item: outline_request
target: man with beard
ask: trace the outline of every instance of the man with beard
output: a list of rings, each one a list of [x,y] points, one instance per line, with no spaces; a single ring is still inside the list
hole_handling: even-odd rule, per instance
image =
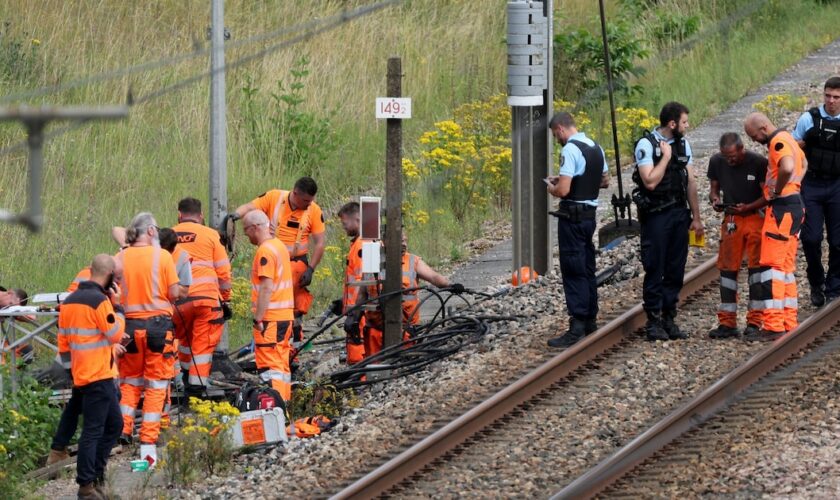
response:
[[[646,333],[648,341],[688,338],[674,322],[679,292],[682,286],[688,250],[688,230],[692,229],[698,238],[703,235],[704,229],[700,214],[695,178],[691,166],[692,155],[690,146],[684,135],[688,127],[688,108],[679,102],[668,102],[660,111],[660,127],[644,135],[635,145],[636,166],[632,177],[637,186],[632,196],[637,205],[641,230],[641,258],[645,273],[643,285],[643,304],[647,316]]]
[[[745,119],[744,130],[752,140],[768,146],[768,166],[764,189],[764,195],[768,202],[763,225],[760,257],[761,287],[761,298],[764,307],[763,329],[744,338],[749,341],[771,341],[798,326],[797,313],[798,309],[796,282],[794,272],[799,233],[804,217],[804,210],[800,194],[800,186],[807,167],[806,156],[789,132],[777,128],[764,114],[752,113]]]

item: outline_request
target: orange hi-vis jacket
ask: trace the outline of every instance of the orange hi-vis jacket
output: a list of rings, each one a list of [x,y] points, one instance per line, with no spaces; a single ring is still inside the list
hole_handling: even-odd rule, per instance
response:
[[[779,128],[770,137],[768,144],[768,165],[764,190],[765,199],[771,199],[770,193],[775,191],[777,182],[779,165],[782,158],[786,156],[792,157],[794,161],[794,170],[789,180],[777,197],[784,197],[800,192],[801,182],[805,173],[805,154],[790,133]]]
[[[360,286],[354,286],[355,283],[363,280],[362,265],[362,246],[363,240],[357,237],[352,240],[347,256],[346,262],[343,295],[343,312],[346,312],[356,304],[358,296],[360,292]]]
[[[285,244],[290,257],[300,257],[308,253],[308,240],[310,234],[321,234],[326,230],[322,210],[314,201],[304,210],[292,210],[289,199],[289,191],[275,189],[267,192],[252,200],[253,205],[265,213],[270,218],[270,227],[273,234]]]
[[[173,311],[169,298],[169,287],[179,282],[174,263],[170,254],[156,245],[136,247],[127,247],[117,255],[123,262],[124,273],[122,285],[122,305],[126,318],[144,319],[162,315],[171,316]]]
[[[77,290],[69,295],[61,305],[58,320],[58,361],[66,368],[71,370],[74,386],[84,386],[97,381],[118,378],[118,373],[112,350],[112,345],[120,342],[125,331],[125,319],[120,307],[115,310],[102,288],[95,282],[87,281],[80,284]]]
[[[87,266],[82,269],[77,274],[66,290],[66,292],[72,293],[72,292],[76,291],[81,283],[90,280],[91,276],[91,271],[90,266]]]
[[[402,290],[418,287],[418,281],[416,268],[420,258],[417,256],[406,252],[402,257]],[[417,290],[402,293],[402,299],[403,321],[407,324],[415,324],[419,323],[419,313],[418,309],[419,301]],[[369,312],[365,314],[371,322],[371,326],[380,327],[383,325],[381,311],[375,311]],[[368,285],[368,298],[371,299],[379,296],[379,285]],[[380,274],[380,281],[384,282],[385,278],[384,269]]]
[[[251,300],[251,307],[252,313],[256,313],[259,288],[261,278],[270,278],[272,282],[272,293],[270,297],[268,307],[262,320],[271,322],[278,321],[291,321],[295,318],[293,313],[294,301],[291,268],[288,251],[282,241],[276,238],[271,238],[260,245],[255,254],[253,262],[251,278],[252,287]]]
[[[220,241],[220,237],[218,232],[206,226],[193,222],[183,222],[173,227],[178,239],[178,247],[186,251],[191,259],[193,281],[189,291],[189,297],[199,301],[195,305],[216,305],[218,296],[224,301],[229,301],[231,292],[231,265],[226,251]],[[202,303],[206,298],[210,299],[206,304]]]

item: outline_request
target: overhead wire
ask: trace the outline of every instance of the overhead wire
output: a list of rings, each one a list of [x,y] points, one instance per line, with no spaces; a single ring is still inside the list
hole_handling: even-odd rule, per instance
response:
[[[134,74],[153,70],[177,64],[212,53],[212,46],[202,46],[194,40],[195,49],[189,52],[166,57],[156,60],[107,71],[68,82],[38,88],[0,97],[0,103],[4,103],[40,97],[51,94],[58,93],[95,83],[99,83]],[[225,50],[231,50],[309,29],[333,19],[343,19],[347,14],[343,12],[322,18],[316,18],[306,22],[280,28],[243,39],[225,43]],[[402,0],[386,0],[370,6],[365,6],[355,10],[364,10],[363,15],[371,8],[379,9]]]
[[[277,51],[338,27],[345,23],[403,1],[404,0],[384,0],[377,3],[342,12],[318,21],[312,21],[296,26],[308,26],[305,33],[268,47],[252,54],[240,58],[217,69],[203,72],[135,98],[129,102],[129,106],[141,105],[182,89],[190,85],[221,72],[238,67]],[[81,120],[52,130],[44,135],[45,140],[53,139],[86,125],[92,121],[86,120]],[[23,140],[4,148],[0,149],[0,157],[27,148],[27,140]],[[270,38],[268,33],[251,38],[263,40]],[[303,28],[294,29],[288,28],[292,32],[298,31]]]

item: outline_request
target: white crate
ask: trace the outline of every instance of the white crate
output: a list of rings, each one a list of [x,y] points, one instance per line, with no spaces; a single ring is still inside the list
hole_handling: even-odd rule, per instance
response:
[[[257,410],[240,413],[237,421],[232,429],[234,444],[239,447],[250,445],[257,445],[281,441],[287,442],[286,426],[285,417],[282,409],[277,407],[267,410]]]

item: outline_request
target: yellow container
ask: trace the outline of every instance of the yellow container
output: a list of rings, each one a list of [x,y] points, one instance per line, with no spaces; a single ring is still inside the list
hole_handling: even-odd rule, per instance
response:
[[[689,246],[698,247],[705,247],[705,233],[698,238],[696,235],[694,230],[689,230]]]

